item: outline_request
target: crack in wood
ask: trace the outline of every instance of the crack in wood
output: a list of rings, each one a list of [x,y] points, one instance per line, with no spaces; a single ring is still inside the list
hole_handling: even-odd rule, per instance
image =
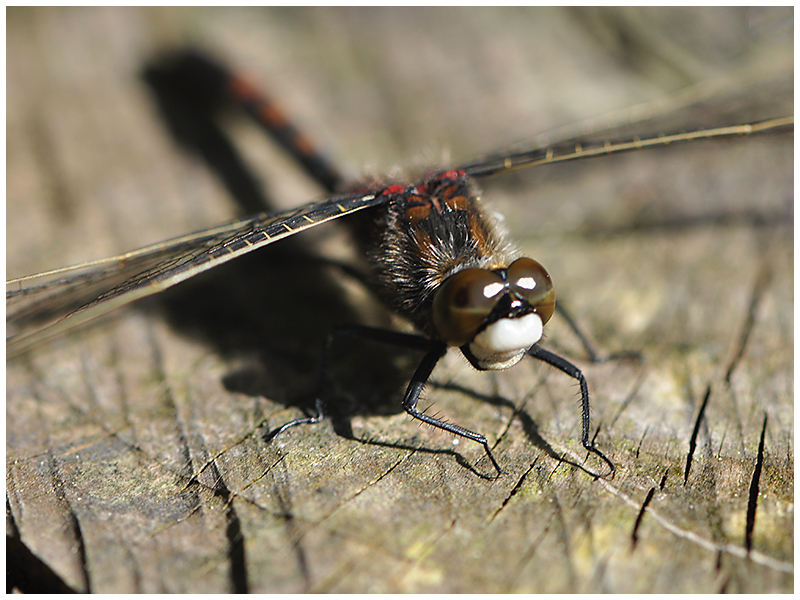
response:
[[[746,550],[748,554],[752,551],[753,534],[755,524],[756,512],[759,495],[759,484],[764,460],[765,438],[767,423],[767,415],[765,412],[762,426],[756,461],[752,477],[749,491],[744,540]]]
[[[767,290],[772,279],[772,272],[763,261],[753,284],[751,296],[736,349],[725,370],[725,374],[723,379],[726,384],[730,385],[733,373],[743,357],[749,339],[755,325],[757,311],[764,295]]]
[[[708,385],[702,402],[698,410],[695,420],[693,429],[690,438],[688,451],[686,457],[684,473],[684,485],[687,483],[692,464],[693,457],[696,447],[697,439],[705,411],[706,410],[711,393],[711,386]]]
[[[654,495],[655,491],[655,487],[651,487],[648,492],[642,504],[635,521],[631,536],[632,545],[632,549],[635,549],[638,539],[638,531],[644,516],[644,514]]]

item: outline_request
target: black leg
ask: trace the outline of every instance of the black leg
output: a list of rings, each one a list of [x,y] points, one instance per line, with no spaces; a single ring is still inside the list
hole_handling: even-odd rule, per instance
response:
[[[316,414],[311,416],[297,419],[286,423],[268,433],[264,438],[268,441],[272,439],[281,433],[294,426],[304,424],[312,424],[320,422],[324,417],[324,410],[322,401],[317,397],[316,404]]]
[[[499,476],[502,472],[490,449],[487,439],[481,434],[466,429],[460,426],[431,417],[418,410],[417,405],[420,395],[437,362],[445,353],[448,347],[439,341],[425,356],[414,374],[403,399],[403,406],[407,413],[419,420],[433,426],[474,441],[482,445]]]
[[[434,343],[430,339],[417,335],[404,333],[358,325],[341,326],[334,329],[327,335],[320,363],[317,393],[315,404],[316,414],[294,420],[284,424],[268,433],[265,439],[270,440],[288,429],[297,425],[318,423],[322,420],[327,412],[324,400],[324,392],[327,387],[327,374],[330,357],[334,343],[339,337],[359,337],[393,345],[422,350],[429,350]]]
[[[356,325],[336,328],[327,336],[320,366],[318,389],[316,404],[316,414],[291,421],[275,429],[267,435],[267,439],[271,439],[295,425],[319,423],[324,417],[326,410],[323,395],[327,385],[326,375],[333,345],[336,339],[344,336],[357,337],[408,348],[428,351],[417,368],[408,386],[403,399],[403,407],[409,415],[425,423],[476,442],[482,445],[488,457],[499,474],[503,473],[489,448],[488,440],[483,435],[429,416],[417,409],[419,397],[436,364],[446,352],[447,348],[445,344],[417,335]]]
[[[580,386],[582,413],[582,432],[581,441],[584,448],[600,457],[611,469],[611,476],[616,470],[614,465],[594,444],[590,437],[590,407],[588,387],[587,381],[581,371],[575,366],[567,360],[536,345],[535,345],[526,352],[531,356],[544,362],[556,368],[577,380]]]

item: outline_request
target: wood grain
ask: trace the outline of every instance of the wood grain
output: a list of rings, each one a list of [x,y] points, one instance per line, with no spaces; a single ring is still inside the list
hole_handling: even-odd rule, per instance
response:
[[[501,212],[520,247],[548,267],[562,300],[603,354],[639,349],[646,360],[589,364],[573,333],[557,318],[548,332],[547,346],[575,360],[589,378],[598,445],[618,464],[615,479],[597,479],[590,474],[601,466],[581,452],[576,388],[566,377],[532,361],[500,374],[477,373],[453,353],[438,367],[424,398],[434,412],[489,436],[505,474],[496,481],[480,447],[416,425],[398,406],[403,378],[419,357],[360,343],[342,344],[335,366],[337,419],[265,441],[266,430],[298,415],[313,397],[319,353],[325,333],[337,322],[390,323],[390,319],[349,275],[306,259],[308,252],[348,259],[347,239],[335,225],[235,265],[46,345],[7,365],[7,520],[12,584],[31,591],[52,585],[33,568],[37,562],[73,590],[99,592],[793,592],[793,164],[792,135],[685,146],[522,172],[485,182],[485,197]],[[25,9],[7,13],[7,276],[12,277],[113,254],[232,219],[237,208],[199,159],[184,154],[170,137],[140,76],[145,63],[165,49],[198,44],[240,67],[268,89],[320,142],[363,174],[465,160],[557,126],[658,98],[688,85],[752,69],[792,74],[792,10],[353,10]],[[230,125],[274,206],[290,207],[324,195],[244,121],[233,118]],[[767,423],[750,552],[745,551],[748,506],[765,414]],[[706,396],[689,470],[687,460],[692,434]]]

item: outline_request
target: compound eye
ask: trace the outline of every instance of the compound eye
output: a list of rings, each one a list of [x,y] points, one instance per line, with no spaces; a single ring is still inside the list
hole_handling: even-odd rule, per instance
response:
[[[555,292],[549,275],[543,266],[535,260],[528,258],[520,258],[512,263],[507,270],[507,282],[514,293],[528,301],[545,324],[550,320],[555,308]]]
[[[448,278],[435,293],[433,304],[432,322],[435,333],[442,341],[452,346],[461,346],[471,341],[482,324],[492,311],[496,303],[506,289],[506,284],[500,276],[486,269],[470,268],[457,272]]]

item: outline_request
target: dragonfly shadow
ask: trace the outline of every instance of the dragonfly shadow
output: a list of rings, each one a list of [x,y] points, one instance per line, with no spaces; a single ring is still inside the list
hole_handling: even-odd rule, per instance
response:
[[[435,387],[443,390],[453,391],[491,405],[512,410],[514,414],[513,417],[519,420],[525,434],[533,445],[539,448],[552,458],[560,460],[564,458],[540,435],[538,426],[535,422],[524,410],[519,409],[513,401],[500,395],[495,395],[483,394],[457,384],[451,383],[440,384],[431,382],[431,387]]]
[[[510,409],[514,412],[512,418],[518,419],[526,436],[532,445],[538,448],[549,457],[559,463],[566,464],[578,469],[595,478],[603,476],[602,474],[597,473],[556,450],[539,432],[539,427],[533,419],[523,408],[519,408],[512,400],[496,394],[492,395],[480,393],[457,384],[449,383],[442,384],[431,382],[430,385],[439,389],[453,391],[494,406]]]
[[[497,473],[493,471],[491,465],[489,465],[490,471],[480,470],[461,454],[455,450],[449,449],[444,449],[428,448],[418,445],[414,445],[397,442],[389,442],[368,438],[358,438],[358,441],[365,444],[378,447],[405,450],[415,453],[417,452],[425,454],[450,456],[463,468],[484,480],[493,481],[499,477]],[[488,463],[490,461],[486,460],[484,462]]]
[[[320,361],[325,337],[336,325],[362,323],[364,312],[379,313],[388,325],[388,312],[376,306],[357,306],[348,301],[343,282],[349,275],[332,268],[300,242],[290,238],[209,271],[163,294],[161,298],[170,324],[183,333],[201,338],[227,359],[234,359],[241,364],[222,379],[228,391],[266,397],[280,403],[311,410],[315,402]],[[167,127],[181,147],[201,158],[221,181],[244,214],[276,211],[257,179],[219,122],[219,112],[225,109],[226,98],[220,82],[203,71],[197,72],[194,52],[182,52],[145,65],[142,76],[156,100]],[[349,416],[357,414],[389,414],[401,411],[400,399],[414,366],[404,351],[387,347],[351,348],[343,342],[335,357],[333,369],[343,368],[343,378],[336,371],[332,377],[347,393],[324,389],[337,432],[349,434]]]
[[[312,410],[317,396],[320,362],[326,336],[336,325],[360,323],[362,308],[349,302],[333,269],[309,256],[294,243],[287,247],[268,249],[230,263],[164,294],[162,300],[169,323],[183,333],[197,337],[214,346],[221,355],[240,365],[223,377],[223,386],[232,392],[265,397],[283,404]],[[332,416],[391,414],[402,411],[400,399],[418,358],[417,353],[377,344],[355,343],[346,339],[338,343],[327,377],[332,387],[323,391]]]

